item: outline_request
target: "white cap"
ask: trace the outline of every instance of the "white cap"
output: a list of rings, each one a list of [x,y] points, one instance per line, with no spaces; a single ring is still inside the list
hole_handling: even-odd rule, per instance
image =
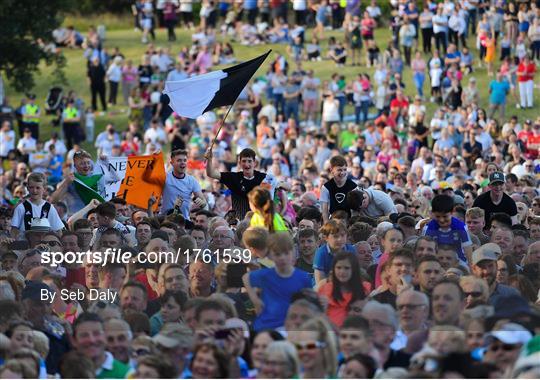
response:
[[[518,324],[514,323],[506,323],[497,330],[493,331],[486,335],[485,340],[486,344],[491,344],[495,338],[496,339],[506,344],[525,344],[532,338],[532,334],[522,326]]]
[[[35,232],[47,232],[51,231],[51,226],[49,220],[46,218],[32,218],[30,225],[30,231]]]

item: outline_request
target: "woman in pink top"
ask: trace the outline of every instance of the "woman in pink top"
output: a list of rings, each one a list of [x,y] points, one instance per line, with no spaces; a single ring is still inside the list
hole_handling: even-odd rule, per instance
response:
[[[125,64],[122,68],[122,87],[124,102],[125,105],[128,105],[128,100],[133,89],[137,86],[138,80],[137,75],[138,77],[138,69],[133,66],[132,60],[127,60]]]
[[[426,63],[419,51],[416,51],[415,56],[411,63],[411,68],[413,72],[413,79],[419,96],[423,98],[423,88],[425,77]]]
[[[199,74],[203,74],[208,72],[212,65],[212,56],[207,46],[203,46],[197,56],[195,60],[191,71]]]

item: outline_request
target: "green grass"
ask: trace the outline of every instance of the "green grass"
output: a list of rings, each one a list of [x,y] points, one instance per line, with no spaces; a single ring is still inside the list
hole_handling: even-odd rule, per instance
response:
[[[83,32],[87,26],[103,24],[107,25],[107,39],[105,43],[105,48],[119,47],[124,55],[138,64],[147,47],[140,42],[140,33],[134,31],[129,17],[118,18],[109,15],[85,19],[70,17],[66,18],[65,25],[74,24]],[[65,49],[64,53],[67,59],[66,77],[69,83],[64,89],[74,89],[84,100],[86,105],[90,105],[90,92],[86,79],[86,64],[82,50]],[[347,81],[351,81],[359,72],[366,72],[372,75],[374,68],[345,66],[338,69],[332,62],[324,60],[320,62],[303,62],[304,69],[314,69],[317,76],[322,80],[329,79],[332,74],[336,72],[345,75]],[[96,134],[102,131],[108,122],[113,122],[121,131],[127,127],[127,106],[119,105],[110,110],[113,114],[96,117]],[[166,30],[157,30],[155,46],[170,47],[175,55],[183,46],[191,44],[191,32],[177,28],[177,34],[178,40],[174,43],[167,42]],[[275,52],[286,53],[286,46],[268,44],[248,47],[237,44],[233,44],[237,58],[241,60],[251,58],[261,54],[271,48]],[[37,95],[39,104],[43,106],[48,90],[52,84],[51,74],[52,69],[42,64],[40,73],[36,74],[36,86],[33,90]],[[480,107],[487,108],[488,93],[487,89],[491,78],[487,76],[486,70],[475,68],[474,76],[476,77],[481,96]],[[510,97],[506,115],[517,114],[520,119],[535,118],[537,113],[535,110],[515,110],[514,105],[514,99]],[[413,97],[416,93],[413,83],[410,69],[406,68],[403,77],[406,87],[406,94]],[[390,37],[390,31],[386,28],[375,31],[379,47],[383,50]],[[41,129],[43,138],[48,139],[53,129],[51,122],[52,118],[46,118],[42,124]],[[24,94],[14,92],[8,85],[7,94],[11,100],[12,104],[17,104]],[[325,32],[325,38],[320,45],[326,50],[328,36],[343,38],[343,32]],[[427,121],[433,114],[437,105],[427,102]],[[424,93],[429,94],[429,83],[426,79]],[[94,153],[93,144],[88,144],[84,147]],[[267,66],[268,60],[258,73],[263,74]],[[305,39],[309,41],[311,33],[309,30]],[[468,46],[476,46],[471,38]],[[294,68],[293,60],[289,59],[290,67]],[[122,99],[120,88],[118,99]],[[464,78],[463,84],[467,83],[468,79]],[[478,52],[474,51],[475,57]]]

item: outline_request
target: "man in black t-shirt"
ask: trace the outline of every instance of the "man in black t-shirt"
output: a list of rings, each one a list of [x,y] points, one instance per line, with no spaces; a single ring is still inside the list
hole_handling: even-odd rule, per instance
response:
[[[485,211],[485,221],[487,226],[493,213],[507,213],[512,219],[513,224],[517,224],[517,207],[515,202],[511,197],[504,193],[505,175],[501,172],[493,172],[489,178],[489,186],[490,190],[478,196],[473,203],[473,207],[479,207]]]
[[[331,171],[333,178],[326,182],[321,188],[319,201],[321,202],[321,210],[325,224],[332,213],[338,210],[345,210],[350,216],[351,212],[351,208],[347,201],[347,194],[357,188],[357,184],[347,177],[347,162],[345,158],[341,156],[335,156],[330,159]]]
[[[255,170],[257,163],[255,152],[251,148],[246,148],[241,151],[238,157],[238,167],[242,170],[238,172],[220,172],[213,167],[212,162],[212,150],[208,149],[205,155],[207,161],[206,172],[207,176],[218,180],[227,187],[231,191],[232,205],[232,209],[236,211],[237,219],[242,220],[247,212],[250,211],[249,202],[247,196],[250,191],[257,186],[262,185],[268,188],[272,196],[276,187],[277,183],[276,179],[269,174]]]

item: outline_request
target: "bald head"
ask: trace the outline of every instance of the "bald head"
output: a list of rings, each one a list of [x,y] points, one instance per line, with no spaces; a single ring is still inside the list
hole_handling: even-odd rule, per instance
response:
[[[399,320],[402,330],[407,334],[424,329],[429,315],[429,299],[425,293],[413,290],[406,290],[398,295],[396,302],[396,306],[398,310]]]

